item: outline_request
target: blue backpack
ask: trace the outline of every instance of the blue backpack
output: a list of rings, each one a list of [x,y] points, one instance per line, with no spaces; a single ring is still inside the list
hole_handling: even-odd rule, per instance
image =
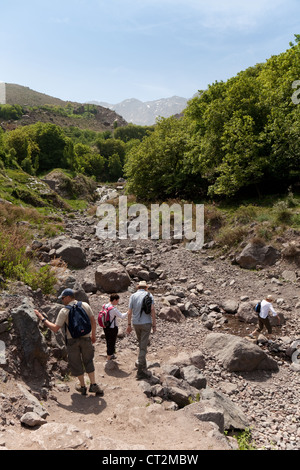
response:
[[[75,304],[71,306],[66,304],[65,308],[69,309],[68,326],[69,331],[73,339],[74,338],[78,338],[85,335],[89,334],[91,331],[91,322],[89,317],[84,309],[83,309],[81,300]]]
[[[261,310],[261,302],[258,302],[254,308],[255,312],[259,314]]]

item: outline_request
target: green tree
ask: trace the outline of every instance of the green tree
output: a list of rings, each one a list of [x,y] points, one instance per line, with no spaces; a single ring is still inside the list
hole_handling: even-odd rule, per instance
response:
[[[154,128],[154,126],[143,126],[135,125],[130,123],[128,126],[120,127],[115,130],[114,134],[114,138],[122,141],[126,143],[133,139],[143,140],[144,137],[148,136],[150,132],[153,132]]]
[[[70,158],[66,152],[66,148],[68,145],[69,140],[65,135],[63,131],[59,126],[52,124],[45,124],[39,123],[32,126],[36,142],[40,150],[39,161],[39,171],[41,172],[50,170],[54,168],[68,168],[68,158]]]
[[[123,167],[118,154],[114,154],[109,156],[108,161],[108,172],[109,180],[111,181],[115,181],[123,175]]]
[[[8,133],[5,137],[5,144],[8,152],[24,170],[31,174],[35,174],[38,169],[39,163],[39,156],[40,150],[31,131],[30,126],[26,127],[20,127]]]
[[[120,160],[123,164],[125,156],[125,146],[124,142],[118,139],[111,138],[103,140],[104,139],[98,139],[96,143],[97,149],[98,147],[99,152],[107,161],[110,156],[115,154],[119,155]]]
[[[185,153],[187,141],[185,122],[172,117],[167,119],[161,119],[157,124],[154,131],[138,145],[133,146],[129,151],[126,160],[125,167],[125,174],[128,179],[127,187],[128,193],[132,192],[141,200],[146,200],[150,201],[186,195],[192,192],[195,187],[195,181],[185,157]]]
[[[105,159],[99,153],[92,151],[88,145],[80,144],[76,144],[74,148],[75,157],[74,160],[74,168],[76,172],[84,174],[88,176],[93,177],[97,180],[101,180],[103,176],[105,164]]]
[[[4,119],[5,120],[16,120],[20,119],[24,112],[23,108],[19,105],[12,105],[6,104],[4,105],[0,105],[0,118]]]
[[[299,173],[299,111],[292,102],[292,83],[299,79],[300,61],[300,44],[298,40],[296,45],[278,56],[274,56],[264,63],[251,67],[225,82],[217,82],[189,102],[185,115],[189,122],[189,149],[187,155],[195,173],[208,181],[208,195],[234,196],[248,186],[267,188],[278,187],[278,181],[283,190]]]

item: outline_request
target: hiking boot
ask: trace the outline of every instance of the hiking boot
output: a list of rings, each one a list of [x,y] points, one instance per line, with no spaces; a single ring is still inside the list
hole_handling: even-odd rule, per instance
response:
[[[98,396],[103,396],[104,394],[103,390],[100,388],[98,384],[91,384],[89,388],[89,392],[94,393]]]
[[[82,394],[80,395],[86,395],[87,393],[87,387],[85,386],[76,385],[75,389],[79,392]]]
[[[146,380],[150,378],[151,377],[151,373],[144,370],[141,370],[137,372],[136,377],[137,380]]]
[[[139,369],[140,365],[138,361],[139,360],[135,361],[135,368]],[[145,369],[149,368],[148,367],[148,364],[146,361]]]

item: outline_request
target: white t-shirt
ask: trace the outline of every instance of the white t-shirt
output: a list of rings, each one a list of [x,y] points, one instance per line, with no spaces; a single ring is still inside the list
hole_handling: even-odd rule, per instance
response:
[[[109,312],[110,320],[111,323],[110,328],[113,328],[118,326],[118,318],[124,318],[127,316],[127,312],[123,314],[114,306],[110,303],[108,303],[107,305],[106,303],[106,308],[113,306],[113,310],[112,308]]]
[[[271,303],[265,300],[262,300],[261,305],[261,312],[260,310],[259,316],[264,319],[268,317],[270,311],[272,312],[272,316],[277,316],[277,314],[274,309]]]

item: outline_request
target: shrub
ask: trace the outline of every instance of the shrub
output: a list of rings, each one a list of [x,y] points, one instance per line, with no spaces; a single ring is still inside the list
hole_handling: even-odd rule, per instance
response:
[[[49,265],[45,265],[37,271],[34,272],[24,273],[24,277],[23,280],[34,290],[41,289],[44,294],[54,294],[54,286],[56,282],[56,277],[53,270]]]
[[[245,224],[249,223],[254,220],[257,214],[257,209],[256,207],[252,205],[245,206],[241,205],[237,210],[235,214],[235,218],[238,223]]]
[[[17,227],[12,227],[2,226],[0,233],[0,275],[5,279],[21,281],[28,285],[35,290],[40,287],[44,294],[52,294],[56,279],[55,275],[50,266],[47,265],[38,270],[34,266],[32,260],[27,256],[26,249],[26,243],[29,237],[27,232]]]
[[[283,201],[279,201],[274,205],[273,210],[275,218],[275,222],[279,224],[291,224],[293,216],[293,215],[292,211],[288,208],[288,204],[287,203]]]
[[[234,246],[242,242],[242,241],[247,234],[248,232],[247,228],[241,226],[233,227],[227,226],[222,228],[221,228],[217,237],[217,240],[218,244],[222,245],[223,249],[225,247],[229,248]]]

